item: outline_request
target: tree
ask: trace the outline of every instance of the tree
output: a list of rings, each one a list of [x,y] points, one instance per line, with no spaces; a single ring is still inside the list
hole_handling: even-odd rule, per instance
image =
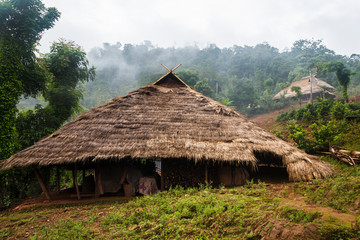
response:
[[[196,83],[194,87],[196,91],[197,91],[211,98],[215,98],[215,94],[214,90],[210,87],[209,82],[210,81],[206,78],[204,78]]]
[[[36,95],[36,93],[45,87],[46,75],[37,60],[34,52],[36,42],[40,40],[42,32],[52,27],[55,21],[59,18],[60,14],[55,8],[46,8],[40,0],[5,0],[0,2],[0,113],[0,160],[9,157],[13,152],[15,145],[16,134],[15,129],[16,103],[17,104],[21,95]]]
[[[338,82],[341,87],[342,98],[343,98],[345,102],[349,102],[347,91],[348,91],[348,87],[350,82],[350,76],[354,74],[347,68],[343,62],[331,62],[329,63],[321,63],[317,65],[319,70],[323,72],[321,73],[335,72]]]
[[[235,76],[232,76],[228,81],[228,85],[225,87],[229,90],[227,91],[223,91],[224,95],[230,99],[235,107],[240,111],[246,113],[251,113],[254,109],[256,107],[255,103],[257,98],[254,88],[249,79],[244,78],[240,79]]]
[[[267,92],[271,94],[273,89],[274,82],[273,79],[269,78],[265,80],[264,83],[265,88]]]
[[[181,79],[188,85],[192,87],[196,85],[200,78],[198,73],[197,72],[193,72],[188,70],[182,70],[177,73],[177,76]]]
[[[299,103],[299,106],[301,106],[301,97],[302,93],[301,91],[301,87],[297,86],[292,86],[291,89],[292,92],[295,92],[295,96]]]
[[[20,150],[30,146],[43,137],[52,133],[57,129],[74,114],[79,112],[81,109],[79,101],[82,97],[82,89],[81,84],[86,81],[93,80],[95,75],[95,68],[89,68],[85,52],[80,49],[81,48],[73,42],[61,41],[52,45],[50,53],[44,55],[41,60],[48,76],[45,88],[40,92],[47,103],[45,107],[38,105],[32,110],[18,113],[16,120],[16,129],[18,136],[16,143],[16,150]],[[33,195],[38,194],[40,190],[31,169],[20,169],[16,170],[11,170],[0,173],[0,203],[7,205],[12,201]],[[50,175],[50,169],[43,169],[43,175],[45,183],[49,179]]]
[[[88,68],[89,64],[84,51],[77,45],[74,42],[61,40],[52,44],[50,53],[44,55],[43,61],[51,76],[48,81],[45,89],[41,92],[47,104],[44,108],[39,105],[34,109],[19,113],[16,123],[17,130],[19,134],[19,145],[23,148],[30,146],[43,137],[50,134],[57,129],[74,114],[82,111],[79,102],[82,97],[82,91],[81,84],[95,78],[95,67]]]

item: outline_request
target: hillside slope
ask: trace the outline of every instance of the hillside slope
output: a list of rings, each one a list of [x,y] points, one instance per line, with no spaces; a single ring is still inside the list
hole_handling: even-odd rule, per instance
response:
[[[0,213],[0,236],[4,239],[93,239],[171,239],[176,238],[205,239],[210,238],[235,239],[359,239],[360,233],[359,202],[343,206],[343,210],[337,210],[320,202],[315,203],[307,196],[309,192],[308,183],[285,183],[267,184],[262,182],[255,184],[251,181],[245,186],[228,189],[205,187],[184,189],[176,188],[155,195],[129,199],[106,199],[95,202],[85,200],[80,203],[73,201],[66,204],[36,204],[31,207],[20,207]]]

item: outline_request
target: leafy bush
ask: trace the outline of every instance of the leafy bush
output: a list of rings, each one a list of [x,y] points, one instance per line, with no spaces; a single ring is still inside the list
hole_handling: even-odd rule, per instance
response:
[[[331,120],[333,121],[326,122],[314,123],[314,124],[310,126],[311,130],[311,135],[314,139],[315,140],[313,146],[314,150],[323,151],[325,151],[329,149],[329,144],[333,144],[335,142],[339,143],[341,140],[343,134],[347,129],[349,125],[346,121],[342,120],[337,121],[335,120]]]
[[[312,143],[307,136],[308,135],[304,128],[300,125],[298,124],[294,124],[296,125],[289,125],[286,127],[290,130],[290,134],[289,136],[297,145],[297,147],[307,152],[312,152],[313,148]]]
[[[288,120],[288,124],[286,127],[290,132],[289,138],[293,140],[299,148],[307,152],[324,151],[328,150],[330,144],[341,145],[346,144],[344,137],[352,142],[351,146],[358,146],[357,141],[350,140],[356,137],[358,134],[351,129],[357,129],[358,123],[349,120],[360,118],[360,103],[344,103],[340,101],[323,100],[313,104],[308,104],[301,108],[280,114],[275,121],[284,121]],[[350,135],[347,133],[351,131],[355,133]],[[296,122],[302,121],[301,125]]]

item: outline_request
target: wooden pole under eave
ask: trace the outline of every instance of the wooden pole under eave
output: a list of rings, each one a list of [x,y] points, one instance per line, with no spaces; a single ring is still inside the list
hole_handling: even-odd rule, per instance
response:
[[[104,193],[101,180],[101,174],[100,165],[101,164],[97,163],[95,169],[95,196],[96,198],[99,197],[99,196],[104,194]]]
[[[81,198],[79,189],[77,179],[77,165],[75,162],[74,167],[73,175],[74,183],[75,187],[78,200],[80,200],[80,198]]]
[[[49,193],[45,185],[37,168],[35,167],[34,166],[34,171],[37,179],[41,187],[41,188],[45,195],[48,200],[51,201],[51,198]]]
[[[95,198],[97,198],[101,195],[100,194],[99,188],[98,181],[99,168],[97,164],[95,167],[95,191],[94,195],[95,193]]]

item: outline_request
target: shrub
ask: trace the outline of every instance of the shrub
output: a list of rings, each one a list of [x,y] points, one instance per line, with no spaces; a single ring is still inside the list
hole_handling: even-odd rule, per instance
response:
[[[308,139],[307,134],[307,133],[302,125],[296,124],[294,125],[289,125],[286,127],[290,130],[290,134],[289,136],[297,145],[297,147],[307,152],[312,152],[313,150],[312,142]]]

